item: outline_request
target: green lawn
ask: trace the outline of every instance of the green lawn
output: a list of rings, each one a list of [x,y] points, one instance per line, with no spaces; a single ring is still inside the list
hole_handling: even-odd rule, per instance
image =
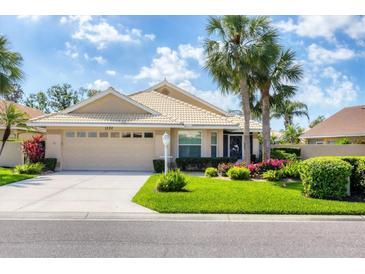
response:
[[[15,182],[20,181],[27,179],[33,178],[36,176],[32,175],[14,174],[12,170],[13,169],[1,168],[0,169],[0,186]]]
[[[164,193],[156,192],[155,188],[158,175],[152,175],[135,196],[132,201],[161,213],[241,213],[264,214],[365,214],[365,203],[325,200],[305,198],[302,194],[302,183],[290,183],[285,189],[278,184],[267,182],[241,181],[231,181],[187,176],[188,180],[185,192],[176,192]]]

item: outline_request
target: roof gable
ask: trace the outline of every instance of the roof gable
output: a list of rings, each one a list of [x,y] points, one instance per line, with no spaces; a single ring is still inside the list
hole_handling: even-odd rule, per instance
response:
[[[19,110],[26,113],[29,117],[30,119],[33,118],[41,116],[45,115],[44,114],[42,111],[34,108],[31,108],[27,106],[12,102],[11,101],[3,100],[0,99],[0,104],[11,104],[11,103],[15,104],[15,107]]]
[[[209,111],[220,115],[227,115],[227,113],[223,110],[194,95],[189,92],[184,90],[177,86],[165,80],[160,83],[151,87],[144,91],[142,92],[147,92],[154,91],[162,94],[179,100],[190,104]]]
[[[118,92],[112,88],[110,88],[105,91],[98,94],[69,108],[68,108],[61,112],[65,114],[68,113],[114,113],[137,114],[152,114],[156,115],[158,113],[151,109]]]

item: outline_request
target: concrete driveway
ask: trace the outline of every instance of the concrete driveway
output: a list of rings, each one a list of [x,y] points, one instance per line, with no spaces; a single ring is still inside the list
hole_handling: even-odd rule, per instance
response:
[[[19,182],[0,187],[0,212],[112,212],[143,213],[154,212],[146,208],[131,202],[132,198],[149,177],[150,173],[144,172],[97,172],[72,171],[68,172],[58,172],[53,174],[40,176],[34,179]]]

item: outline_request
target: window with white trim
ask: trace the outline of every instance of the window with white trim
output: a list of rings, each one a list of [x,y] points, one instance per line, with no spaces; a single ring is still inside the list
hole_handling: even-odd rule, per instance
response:
[[[178,145],[179,157],[201,157],[202,132],[201,131],[189,130],[178,131]]]
[[[109,132],[99,132],[99,137],[102,138],[108,138],[109,136]]]
[[[80,138],[86,138],[86,132],[77,132],[77,137]]]
[[[65,136],[68,138],[74,138],[75,136],[75,132],[71,131],[69,131],[65,133]]]
[[[120,132],[111,132],[110,135],[111,138],[120,138]]]
[[[153,132],[144,132],[144,138],[153,138]]]
[[[97,132],[88,132],[88,138],[96,138],[97,136]]]
[[[217,132],[211,132],[211,156],[212,158],[216,158],[217,156],[218,140],[217,142],[218,135],[217,137]]]
[[[142,138],[142,133],[140,132],[133,132],[133,138]]]
[[[121,135],[122,138],[131,138],[131,133],[129,132],[123,132]]]

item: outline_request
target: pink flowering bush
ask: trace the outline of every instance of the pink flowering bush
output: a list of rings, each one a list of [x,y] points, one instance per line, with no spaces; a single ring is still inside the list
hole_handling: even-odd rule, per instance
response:
[[[37,135],[32,137],[32,139],[24,141],[22,145],[22,150],[25,155],[27,159],[30,163],[36,163],[43,159],[45,154],[44,141],[43,136],[39,135]]]
[[[246,167],[250,170],[251,176],[256,176],[260,175],[265,172],[269,170],[278,170],[282,168],[288,161],[286,160],[271,159],[265,161],[254,164],[251,164]]]

